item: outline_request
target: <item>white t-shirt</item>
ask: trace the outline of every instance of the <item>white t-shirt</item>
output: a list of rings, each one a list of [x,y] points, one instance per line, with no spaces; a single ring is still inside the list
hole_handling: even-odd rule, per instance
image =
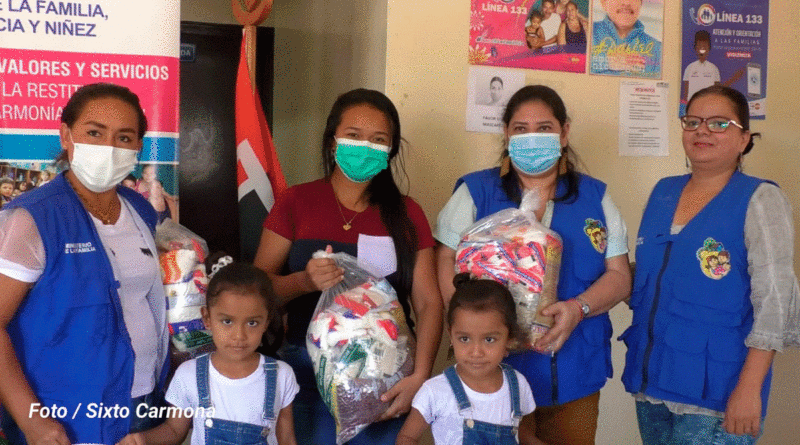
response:
[[[684,72],[683,81],[688,82],[687,91],[687,100],[691,98],[696,92],[702,89],[713,85],[717,82],[721,81],[719,70],[713,63],[707,60],[701,63],[698,59],[687,66]]]
[[[413,399],[412,406],[420,412],[427,423],[431,424],[432,432],[436,445],[461,445],[463,438],[463,423],[464,417],[459,413],[457,401],[445,375],[441,374],[426,381]],[[504,380],[502,387],[496,392],[487,394],[474,391],[461,381],[471,405],[472,411],[472,419],[497,425],[514,426],[510,395],[510,387],[503,373]],[[520,407],[523,416],[531,413],[535,408],[535,404],[530,386],[524,376],[515,370],[517,377],[520,395]]]
[[[541,27],[544,33],[545,40],[549,40],[558,34],[560,28],[561,22],[561,18],[557,13],[552,13],[549,19],[542,20]],[[556,44],[555,42],[544,46],[545,48],[555,46]]]
[[[271,425],[262,418],[264,405],[265,389],[264,357],[261,356],[257,369],[249,376],[239,379],[230,379],[219,373],[209,360],[209,389],[212,406],[214,407],[214,418],[270,427],[270,435],[267,442],[271,445],[277,445],[274,421]],[[181,409],[190,408],[194,409],[200,406],[196,374],[196,358],[182,364],[176,371],[165,396],[167,402]],[[280,410],[291,404],[299,389],[293,370],[287,363],[278,360],[277,386],[274,411],[276,419]],[[196,414],[193,418],[192,445],[205,445],[204,410],[194,410]]]
[[[105,225],[98,219],[91,215],[115,276],[120,283],[119,294],[126,328],[130,337],[134,353],[134,377],[131,398],[139,397],[150,393],[155,388],[159,337],[155,335],[157,331],[153,314],[148,298],[154,277],[161,275],[157,261],[157,253],[151,251],[146,241],[134,223],[131,211],[123,200],[123,204],[118,221],[112,225]]]

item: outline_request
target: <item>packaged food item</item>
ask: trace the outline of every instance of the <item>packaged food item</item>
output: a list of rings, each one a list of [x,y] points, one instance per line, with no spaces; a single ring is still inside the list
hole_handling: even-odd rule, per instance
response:
[[[209,279],[206,274],[204,262],[208,254],[207,245],[203,239],[186,228],[168,218],[156,228],[155,240],[159,251],[159,260],[167,303],[167,320],[173,346],[180,354],[172,354],[182,361],[208,351],[213,342],[202,320],[201,309],[205,304],[205,297]]]
[[[528,192],[524,195],[520,207],[502,210],[479,220],[466,230],[457,248],[455,269],[457,273],[468,272],[474,278],[492,279],[507,286],[516,303],[517,318],[523,337],[513,349],[533,349],[533,344],[553,325],[553,319],[542,315],[540,310],[557,301],[557,289],[563,244],[559,235],[536,220],[535,213],[537,194]]]
[[[357,259],[344,253],[315,252],[314,257],[331,257],[344,271],[344,280],[322,293],[306,335],[306,344],[313,363],[318,388],[323,400],[335,419],[337,428],[337,444],[345,443],[382,415],[390,404],[381,401],[380,396],[400,380],[413,372],[415,343],[395,291],[387,281],[359,267]]]

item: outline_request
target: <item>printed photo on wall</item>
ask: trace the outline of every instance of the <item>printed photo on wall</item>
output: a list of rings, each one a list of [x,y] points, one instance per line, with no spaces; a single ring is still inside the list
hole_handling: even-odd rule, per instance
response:
[[[520,71],[480,67],[470,67],[466,114],[466,131],[493,133],[499,134],[503,132],[503,126],[501,118],[508,100],[513,93],[524,86],[524,73]]]
[[[469,63],[475,65],[485,65],[581,73],[585,72],[588,25],[589,0],[471,0],[471,12],[469,53]]]
[[[595,0],[592,9],[592,44],[589,52],[590,56],[589,67],[592,74],[661,79],[664,2],[660,0]]]
[[[686,104],[693,94],[703,88],[717,84],[729,86],[741,92],[748,99],[751,119],[764,119],[766,114],[767,47],[768,39],[768,0],[684,0],[683,5],[682,79],[679,115],[685,114]]]

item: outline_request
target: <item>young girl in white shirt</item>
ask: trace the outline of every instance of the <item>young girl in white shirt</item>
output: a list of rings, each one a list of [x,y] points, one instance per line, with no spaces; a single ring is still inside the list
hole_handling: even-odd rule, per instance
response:
[[[151,430],[126,436],[118,445],[181,444],[192,427],[191,445],[227,443],[247,444],[264,443],[275,445],[296,445],[292,413],[292,402],[299,389],[293,371],[286,363],[264,356],[257,352],[271,319],[275,319],[276,311],[271,283],[266,273],[248,264],[234,263],[219,270],[210,281],[207,292],[206,306],[201,309],[205,325],[211,331],[216,351],[186,362],[177,369],[165,397],[173,409],[165,423]]]
[[[507,353],[508,342],[517,335],[516,309],[512,296],[502,284],[489,280],[471,280],[467,272],[455,276],[453,281],[456,289],[450,302],[447,317],[456,363],[442,374],[426,381],[415,396],[410,413],[398,437],[397,445],[416,444],[430,423],[436,445],[464,445],[490,443],[494,445],[521,444],[542,444],[534,436],[532,431],[519,430],[521,417],[534,411],[535,404],[529,384],[521,374],[500,363]]]

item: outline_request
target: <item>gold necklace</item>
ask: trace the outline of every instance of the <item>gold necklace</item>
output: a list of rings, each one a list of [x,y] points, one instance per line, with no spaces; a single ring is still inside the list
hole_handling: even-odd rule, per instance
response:
[[[111,225],[115,220],[121,207],[118,198],[114,197],[107,208],[103,209],[100,205],[93,202],[76,190],[75,191],[79,198],[89,213],[98,218],[105,225]]]
[[[344,222],[342,228],[346,231],[350,230],[352,226],[351,224],[353,221],[361,212],[356,212],[354,216],[348,221],[347,220],[344,216],[342,208],[340,203],[338,199],[339,198],[335,196],[336,202],[341,215]]]
[[[98,218],[105,225],[110,225],[116,220],[121,210],[121,204],[118,197],[114,196],[106,209],[102,209],[99,205],[94,203],[83,194],[81,189],[72,183],[71,179],[67,176],[67,181],[82,203],[88,212]]]

